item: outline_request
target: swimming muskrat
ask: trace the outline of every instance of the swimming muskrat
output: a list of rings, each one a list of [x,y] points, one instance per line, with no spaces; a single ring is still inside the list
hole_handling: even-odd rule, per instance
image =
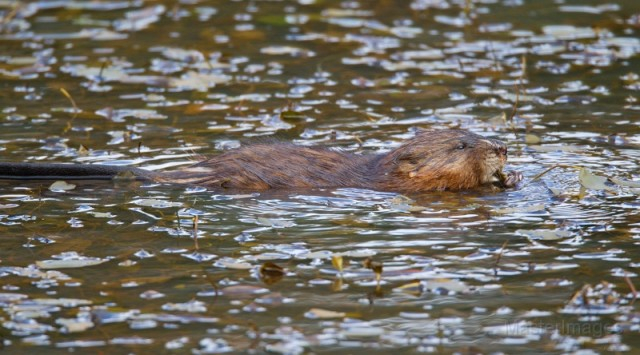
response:
[[[112,179],[126,173],[131,174],[138,180],[186,184],[214,188],[261,190],[276,188],[355,187],[387,191],[414,192],[437,190],[456,190],[469,189],[488,184],[497,184],[502,187],[512,187],[523,178],[517,171],[504,174],[502,170],[507,158],[507,147],[502,141],[486,138],[464,130],[425,130],[418,133],[399,147],[383,154],[375,155],[359,155],[331,150],[326,148],[302,146],[285,143],[259,143],[228,151],[179,170],[167,172],[154,172],[138,168],[88,164],[0,163],[0,179],[68,179],[78,180],[91,179]]]

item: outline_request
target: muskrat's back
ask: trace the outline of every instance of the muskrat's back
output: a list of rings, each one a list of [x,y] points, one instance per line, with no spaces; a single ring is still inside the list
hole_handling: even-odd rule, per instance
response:
[[[285,143],[272,143],[270,144],[254,144],[231,150],[175,172],[165,174],[161,179],[167,182],[192,184],[203,186],[242,189],[262,190],[272,188],[302,188],[344,186],[363,186],[367,184],[368,180],[364,173],[369,157],[335,151],[326,148],[301,146]]]

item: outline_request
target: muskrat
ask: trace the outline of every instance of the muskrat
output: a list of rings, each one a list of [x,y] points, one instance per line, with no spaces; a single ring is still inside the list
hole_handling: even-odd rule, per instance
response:
[[[385,191],[414,192],[437,190],[458,190],[475,188],[487,184],[497,184],[502,187],[512,187],[523,178],[517,171],[504,174],[502,170],[507,158],[507,147],[502,141],[483,137],[465,130],[425,130],[418,133],[399,147],[383,154],[373,155],[359,155],[317,147],[299,146],[286,143],[258,143],[231,150],[184,168],[167,172],[154,172],[138,168],[97,165],[19,163],[0,163],[0,179],[110,179],[126,173],[140,180],[193,185],[219,189],[223,188],[258,190],[281,188],[314,188],[345,187],[366,188]]]

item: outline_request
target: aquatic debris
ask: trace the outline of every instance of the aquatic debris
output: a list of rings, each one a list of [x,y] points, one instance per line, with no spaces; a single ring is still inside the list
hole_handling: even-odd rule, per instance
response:
[[[133,32],[142,30],[147,28],[152,24],[160,20],[160,15],[163,15],[167,8],[163,5],[150,6],[138,10],[126,11],[124,19],[118,19],[113,22],[113,26],[116,31],[129,31]]]
[[[610,180],[605,177],[593,174],[589,169],[585,168],[581,168],[579,171],[579,180],[581,185],[586,188],[590,189],[599,190],[603,190],[611,192],[615,191],[615,188],[610,185]]]
[[[155,199],[137,199],[130,201],[130,203],[140,206],[159,208],[181,207],[183,204],[180,202],[174,202],[165,200]]]
[[[230,286],[223,288],[221,294],[231,297],[242,297],[261,294],[268,293],[270,292],[269,289],[257,286],[245,285],[237,285],[233,286]]]
[[[464,282],[459,280],[440,278],[435,278],[433,279],[410,283],[394,288],[392,292],[399,292],[411,294],[418,296],[425,293],[429,293],[439,295],[454,295],[458,293],[468,293],[475,290],[475,288],[471,287]]]
[[[203,301],[192,300],[184,303],[167,303],[162,306],[162,310],[167,311],[179,311],[191,313],[200,313],[208,311],[206,305]]]
[[[210,261],[218,257],[218,256],[214,254],[204,253],[196,251],[195,251],[191,253],[183,253],[180,255],[186,258],[199,262],[205,262]]]
[[[538,230],[517,230],[516,233],[520,235],[524,236],[532,240],[552,241],[565,239],[575,236],[571,231],[558,229],[553,230],[553,229],[546,230],[544,229],[540,229]]]
[[[145,120],[163,119],[167,119],[167,116],[159,113],[157,110],[145,109],[118,109],[106,108],[104,109],[100,109],[95,112],[97,115],[102,116],[114,122],[126,122],[126,118],[130,117]]]
[[[208,89],[213,88],[218,84],[229,82],[232,78],[226,75],[210,73],[203,73],[194,71],[190,71],[177,78],[168,78],[167,84],[171,87],[180,90],[185,90],[187,91],[192,90],[206,92]]]
[[[314,319],[324,319],[339,318],[343,318],[347,315],[346,314],[345,312],[339,312],[322,309],[316,308],[312,308],[304,314],[305,318]]]
[[[193,354],[213,354],[226,353],[233,352],[235,349],[227,343],[227,341],[221,338],[215,339],[209,338],[205,338],[199,341],[200,348],[196,349],[193,349]]]
[[[212,265],[216,267],[225,268],[239,270],[248,270],[254,267],[253,265],[247,262],[240,260],[228,257],[224,257],[216,261],[216,262]]]
[[[576,291],[572,297],[567,303],[559,312],[566,314],[591,314],[595,315],[602,314],[612,314],[620,312],[621,306],[629,303],[629,301],[613,289],[616,287],[612,284],[604,281],[594,286],[587,284],[583,286],[580,290]]]
[[[296,57],[312,57],[316,55],[314,52],[306,49],[289,46],[270,46],[268,47],[264,47],[260,50],[262,54],[275,55],[282,55],[287,54]]]
[[[57,181],[50,185],[49,190],[53,192],[56,192],[61,193],[72,190],[76,188],[76,184],[71,184],[64,181]]]
[[[62,326],[61,333],[75,333],[82,332],[94,327],[95,325],[91,319],[89,312],[83,312],[79,314],[77,318],[57,318],[55,323]]]
[[[261,279],[265,284],[270,285],[275,283],[279,281],[284,277],[286,273],[285,269],[278,265],[272,262],[266,262],[259,268],[259,274]]]
[[[110,260],[109,258],[103,258],[82,256],[76,252],[71,251],[51,256],[55,259],[48,260],[36,261],[37,266],[42,269],[76,268],[99,265],[106,262]]]

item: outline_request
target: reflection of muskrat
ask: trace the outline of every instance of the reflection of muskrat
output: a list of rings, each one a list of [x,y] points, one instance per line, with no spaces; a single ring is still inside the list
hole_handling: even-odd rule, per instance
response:
[[[390,191],[413,192],[436,190],[457,190],[473,188],[486,184],[497,183],[503,187],[511,187],[521,180],[521,174],[513,172],[506,175],[501,172],[507,157],[507,149],[504,143],[462,130],[423,130],[399,147],[387,153],[378,155],[358,155],[330,150],[326,148],[299,146],[283,143],[250,145],[229,151],[185,168],[170,172],[154,172],[137,168],[100,165],[0,163],[0,179],[109,179],[130,172],[139,180],[196,185],[205,187],[259,190],[274,188],[355,187]]]

